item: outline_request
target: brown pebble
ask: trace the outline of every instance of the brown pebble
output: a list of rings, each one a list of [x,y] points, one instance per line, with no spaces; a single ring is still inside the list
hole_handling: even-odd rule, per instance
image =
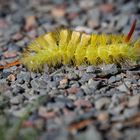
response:
[[[71,20],[72,20],[78,17],[78,13],[74,12],[73,13],[69,13],[68,15],[68,19]]]
[[[94,20],[89,20],[88,22],[88,26],[91,28],[98,28],[100,26],[98,21]]]
[[[0,29],[3,29],[8,27],[8,25],[6,21],[7,20],[1,19],[0,20]]]
[[[82,107],[80,106],[87,107],[92,107],[92,104],[87,100],[81,99],[79,99],[75,101],[74,104],[75,105],[78,107]]]
[[[32,29],[37,27],[36,17],[34,16],[30,16],[26,18],[25,29],[27,31],[33,30]]]
[[[109,114],[106,112],[100,112],[97,117],[97,118],[99,121],[104,122],[108,120],[109,118]]]
[[[75,94],[81,89],[76,87],[72,87],[68,89],[67,88],[68,94]]]
[[[15,52],[11,52],[7,51],[3,53],[3,56],[6,58],[10,58],[18,56],[17,55],[17,53]]]
[[[17,41],[22,39],[23,37],[24,36],[20,33],[17,33],[12,36],[12,40]]]
[[[61,18],[64,17],[65,13],[65,8],[60,6],[60,7],[57,6],[53,8],[51,12],[53,14],[51,15],[57,18]]]
[[[134,107],[139,105],[140,103],[140,94],[136,94],[138,95],[135,95],[129,99],[128,106],[129,107]]]
[[[99,6],[100,11],[103,12],[107,13],[112,12],[115,8],[116,7],[112,4],[103,4]]]
[[[60,86],[64,85],[68,83],[68,79],[66,78],[62,79],[60,82]]]
[[[16,78],[14,74],[10,74],[7,78],[7,80],[11,82],[15,81]]]

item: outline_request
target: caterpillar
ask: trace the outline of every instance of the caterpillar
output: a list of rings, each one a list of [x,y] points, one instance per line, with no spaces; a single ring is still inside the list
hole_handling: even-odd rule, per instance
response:
[[[135,41],[131,39],[133,33],[136,26],[136,22],[137,20],[135,19],[129,32],[128,35],[120,34],[122,35],[106,34],[88,34],[83,32],[75,31],[67,29],[60,29],[56,31],[49,32],[45,34],[40,36],[36,39],[28,46],[21,59],[19,62],[20,63],[24,64],[30,70],[35,71],[42,70],[45,64],[46,64],[50,67],[55,67],[59,65],[64,65],[68,64],[73,65],[83,65],[81,64],[88,65],[86,64],[92,65],[109,64],[113,63],[117,64],[132,63],[136,63],[140,58],[140,40]]]
[[[56,31],[50,32],[39,37],[28,46],[28,49],[21,60],[23,64],[27,66],[29,69],[34,71],[38,70],[42,70],[43,67],[46,62],[49,67],[53,66],[54,67],[61,64],[66,65],[66,64],[81,65],[83,64],[98,65],[103,63],[108,64],[113,63],[118,64],[122,64],[128,62],[132,62],[134,63],[139,60],[140,56],[140,40],[135,41],[131,40],[130,39],[134,31],[136,25],[136,21],[135,19],[128,35],[120,35],[108,34],[110,35],[104,34],[87,34],[83,32],[74,31],[66,29],[61,29]]]

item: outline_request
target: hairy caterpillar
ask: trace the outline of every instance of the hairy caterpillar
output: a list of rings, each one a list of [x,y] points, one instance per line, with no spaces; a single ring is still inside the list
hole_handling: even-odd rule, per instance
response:
[[[85,64],[98,65],[103,63],[107,64],[111,63],[120,64],[127,62],[136,62],[140,57],[140,40],[136,41],[131,41],[130,39],[135,28],[136,24],[136,20],[135,20],[128,35],[109,35],[103,34],[99,35],[95,34],[90,35],[88,34],[76,31],[72,31],[67,29],[61,29],[57,31],[51,32],[50,32],[39,37],[33,42],[28,46],[28,50],[24,55],[22,59],[22,63],[26,65],[30,70],[41,70],[46,62],[48,66],[56,66],[62,64],[71,64],[78,65]]]

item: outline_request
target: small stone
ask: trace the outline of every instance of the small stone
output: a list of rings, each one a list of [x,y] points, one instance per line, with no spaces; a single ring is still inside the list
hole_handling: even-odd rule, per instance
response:
[[[23,93],[25,90],[23,87],[19,86],[15,86],[12,91],[14,95],[17,95],[19,93]]]
[[[47,119],[51,119],[51,118],[55,117],[55,112],[53,111],[49,111],[48,113],[46,108],[42,106],[43,107],[39,107],[38,114],[39,116]]]
[[[86,137],[82,140],[103,140],[102,136],[99,132],[98,130],[97,132],[97,129],[95,127],[91,126],[88,128],[88,131],[86,131]],[[78,139],[81,140],[83,139]]]
[[[104,122],[108,121],[109,117],[109,114],[106,112],[100,112],[97,117],[99,121]]]
[[[76,95],[72,94],[69,94],[67,97],[68,99],[75,100],[77,99]]]
[[[67,88],[68,94],[75,94],[79,92],[80,90],[81,89],[76,87],[72,87],[68,89]]]
[[[84,89],[82,90],[86,93],[85,94],[89,95],[95,92],[91,90],[88,85],[83,85],[82,84],[81,89]]]
[[[20,33],[17,33],[12,36],[12,40],[17,41],[21,40],[23,37],[24,36]]]
[[[38,79],[33,79],[31,82],[31,84],[32,88],[36,90],[37,89],[46,89],[47,85],[47,84],[44,80]]]
[[[99,6],[100,11],[105,13],[109,13],[113,11],[115,7],[113,4],[110,4],[106,3],[108,4],[103,4]]]
[[[92,107],[92,104],[87,100],[79,99],[75,101],[74,104],[75,105],[78,107]]]
[[[4,93],[5,92],[9,89],[11,88],[7,85],[7,84],[6,80],[1,79],[0,82],[0,93]]]
[[[51,12],[53,14],[51,15],[57,18],[61,18],[64,17],[65,13],[65,8],[60,6],[58,8],[57,6],[53,8]]]
[[[127,88],[131,88],[132,84],[132,81],[131,80],[127,80],[125,81],[124,79],[124,82],[127,87]]]
[[[60,86],[60,88],[65,88],[66,87],[68,83],[68,80],[69,79],[65,78],[63,79],[59,82]]]
[[[88,26],[91,28],[99,28],[100,26],[100,22],[97,20],[90,19],[88,22]]]
[[[7,80],[11,82],[15,81],[16,78],[14,74],[10,74],[7,78]]]
[[[128,107],[134,107],[139,105],[140,103],[140,94],[136,94],[138,95],[134,95],[132,98],[131,96],[128,103]]]
[[[34,39],[34,37],[35,39],[37,35],[37,31],[35,29],[31,29],[33,30],[28,31],[28,36]]]
[[[103,75],[115,74],[118,73],[118,70],[116,65],[114,64],[109,64],[107,65],[101,65],[101,67]]]
[[[122,92],[128,92],[128,90],[125,84],[122,84],[116,88]]]
[[[110,98],[106,97],[103,97],[95,101],[95,105],[96,109],[100,109],[107,108],[109,105],[111,101]]]
[[[17,52],[9,51],[7,51],[3,53],[3,56],[6,58],[12,58],[17,56]]]
[[[98,89],[99,85],[100,87],[101,82],[100,81],[96,81],[92,79],[89,79],[88,84],[89,88],[94,89],[94,90]]]
[[[77,31],[81,31],[82,33],[82,31],[88,33],[92,33],[94,31],[90,28],[88,28],[84,26],[76,26],[75,30]],[[80,23],[80,18],[79,21]]]
[[[95,72],[95,68],[92,66],[88,66],[86,70],[87,73],[94,73]]]
[[[26,19],[25,26],[25,30],[29,31],[30,30],[31,30],[36,27],[37,27],[36,17],[34,16],[28,16]]]
[[[138,113],[139,109],[137,106],[136,107],[130,108],[126,108],[123,113],[123,115],[125,118],[126,119],[132,118],[133,117]]]
[[[118,30],[122,29],[126,24],[127,26],[127,24],[129,20],[129,16],[124,15],[126,16],[124,16],[123,14],[121,17],[120,15],[116,26],[117,30]]]
[[[0,19],[0,29],[4,29],[8,27],[7,21],[3,19]]]
[[[73,12],[68,14],[68,19],[71,20],[76,19],[74,18],[78,17],[78,13],[77,12]]]
[[[18,105],[20,102],[17,96],[15,97],[13,97],[10,101],[10,103],[14,105]]]
[[[78,75],[74,73],[68,73],[67,77],[68,77],[69,80],[77,80],[78,79]]]
[[[114,83],[116,81],[116,77],[115,76],[111,76],[108,81],[109,85],[110,83]]]
[[[7,68],[8,69],[4,69],[2,75],[1,73],[1,77],[6,79],[11,73],[9,69]]]
[[[82,84],[89,81],[90,80],[92,76],[90,74],[84,73],[81,78],[80,81]]]
[[[31,80],[31,76],[30,72],[26,72],[22,71],[18,74],[17,75],[17,81],[20,83],[25,82],[29,82]]]
[[[89,0],[87,1],[83,0],[78,2],[80,2],[80,7],[86,10],[88,10],[94,6],[95,2],[96,1]]]

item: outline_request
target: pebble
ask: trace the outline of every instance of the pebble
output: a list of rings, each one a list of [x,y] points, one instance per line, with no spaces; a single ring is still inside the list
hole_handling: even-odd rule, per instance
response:
[[[17,33],[13,35],[12,38],[14,41],[18,41],[22,39],[23,37],[24,36],[20,33]]]
[[[68,80],[69,79],[65,78],[63,79],[59,82],[60,84],[60,88],[66,88],[68,84]]]
[[[31,73],[22,71],[18,74],[17,75],[17,80],[19,83],[26,82],[30,82],[31,78],[30,74]]]
[[[140,102],[140,94],[136,94],[138,95],[135,95],[129,99],[128,106],[128,107],[132,107],[139,106]]]
[[[112,83],[116,82],[116,77],[115,76],[111,76],[108,81],[109,84]]]
[[[8,52],[4,52],[3,55],[5,58],[12,58],[17,56],[17,52],[11,51],[6,51]]]
[[[68,77],[69,80],[78,80],[78,75],[77,74],[73,72],[74,73],[68,73],[67,77]]]
[[[96,81],[92,79],[89,79],[88,84],[89,88],[96,90],[100,87],[101,83],[100,81]]]
[[[77,94],[80,90],[81,89],[76,87],[72,87],[68,89],[67,88],[68,94]]]
[[[117,69],[116,65],[112,64],[107,64],[109,65],[101,65],[101,67],[103,75],[116,74],[118,73],[118,69]]]
[[[118,86],[117,89],[122,92],[128,92],[128,90],[125,84],[122,84]]]
[[[88,66],[86,70],[87,73],[94,73],[95,72],[95,68],[92,66]]]
[[[83,9],[87,10],[93,7],[95,3],[95,1],[89,0],[87,1],[89,2],[87,2],[83,0],[81,0],[80,3],[80,7]]]
[[[9,81],[12,82],[16,80],[16,79],[15,75],[11,74],[7,77],[8,82]]]
[[[25,24],[25,30],[29,31],[30,30],[31,30],[36,27],[37,27],[36,17],[34,15],[30,15],[32,16],[28,16],[26,19]]]
[[[46,108],[44,107],[40,107],[38,111],[38,115],[41,117],[45,118],[46,119],[50,119],[54,117],[55,117],[55,112],[53,111],[47,112]]]
[[[111,101],[110,98],[104,97],[101,98],[95,101],[95,105],[96,109],[100,109],[107,108],[109,105]]]
[[[6,80],[2,79],[0,79],[0,93],[4,93],[6,91],[10,89],[10,88],[7,84]]]
[[[88,131],[86,131],[86,138],[84,139],[89,140],[95,140],[93,139],[98,140],[103,140],[102,136],[101,135],[97,130],[95,127],[92,126],[88,128]],[[79,138],[79,140],[80,140],[80,139]]]
[[[65,13],[65,8],[61,6],[57,7],[59,6],[57,6],[53,8],[51,12],[52,16],[54,16],[56,18],[60,18],[64,17]]]
[[[6,20],[2,19],[0,19],[0,29],[3,29],[8,27],[8,24]]]
[[[125,15],[125,17],[123,14],[122,17],[121,15],[117,21],[116,29],[117,28],[119,30],[125,26],[129,20],[129,17]]]
[[[97,117],[99,121],[104,122],[108,121],[109,119],[109,114],[108,113],[104,111],[105,112],[100,112]]]
[[[92,107],[92,105],[89,101],[81,99],[79,99],[75,101],[74,104],[75,105],[78,107],[83,107],[81,106],[86,107]]]
[[[35,79],[31,81],[31,85],[33,89],[40,89],[38,88],[42,89],[46,89],[47,85],[47,83],[45,81],[37,79]]]
[[[115,6],[112,4],[110,4],[106,3],[108,4],[103,4],[99,6],[100,11],[106,13],[112,12],[114,10]]]
[[[22,102],[23,95],[22,97],[22,95],[18,95],[20,96],[13,97],[10,101],[11,104],[16,105],[17,105]]]

